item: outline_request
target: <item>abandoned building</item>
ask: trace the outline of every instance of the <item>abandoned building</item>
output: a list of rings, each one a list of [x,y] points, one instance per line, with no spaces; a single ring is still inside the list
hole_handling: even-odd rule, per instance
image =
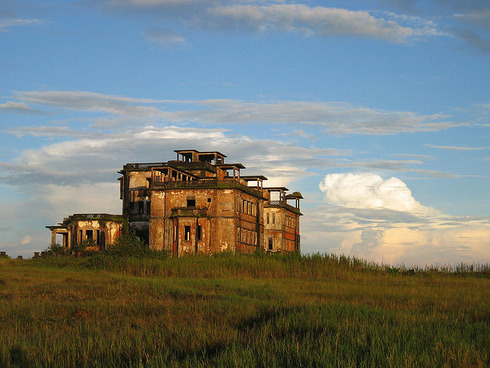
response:
[[[71,249],[76,245],[88,240],[92,241],[94,245],[104,249],[106,244],[113,244],[118,237],[122,235],[125,220],[121,215],[99,214],[75,214],[63,219],[63,222],[58,225],[52,226],[46,226],[52,233],[51,244],[53,245],[57,244],[57,235],[61,234],[62,238],[62,242],[60,243],[63,247]]]
[[[194,150],[176,150],[177,160],[158,163],[127,163],[120,172],[120,196],[122,200],[122,216],[108,215],[106,219],[89,221],[91,215],[73,215],[66,219],[58,226],[47,226],[52,232],[52,243],[56,243],[56,234],[63,234],[63,246],[70,248],[83,240],[92,239],[100,246],[111,243],[121,234],[124,222],[154,250],[168,251],[175,256],[199,253],[208,254],[225,251],[240,253],[251,253],[259,249],[271,252],[289,252],[300,251],[299,219],[301,215],[299,204],[302,195],[298,192],[288,194],[288,187],[264,187],[264,181],[268,179],[263,175],[251,176],[241,175],[245,167],[240,163],[225,163],[226,156],[219,152],[201,152]]]

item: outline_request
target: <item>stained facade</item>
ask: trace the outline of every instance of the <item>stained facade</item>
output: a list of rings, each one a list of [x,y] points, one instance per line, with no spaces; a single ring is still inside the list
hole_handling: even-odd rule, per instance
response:
[[[126,220],[121,215],[101,214],[75,214],[63,219],[60,224],[53,226],[45,226],[50,229],[52,234],[51,245],[57,244],[57,236],[60,235],[62,240],[60,243],[64,248],[71,248],[86,241],[90,241],[93,245],[103,249],[108,244],[113,244],[118,237],[122,235]]]
[[[289,193],[286,187],[264,187],[265,176],[248,176],[241,174],[245,167],[240,163],[225,163],[226,156],[219,152],[201,152],[194,150],[176,150],[177,158],[171,161],[156,163],[127,163],[120,172],[120,196],[122,200],[122,216],[127,222],[131,230],[148,243],[151,249],[167,251],[176,256],[199,253],[209,254],[217,252],[228,251],[239,253],[251,253],[259,249],[270,252],[289,252],[300,251],[299,219],[301,215],[299,203],[303,196],[298,192]],[[53,231],[60,231],[52,227],[48,227]]]

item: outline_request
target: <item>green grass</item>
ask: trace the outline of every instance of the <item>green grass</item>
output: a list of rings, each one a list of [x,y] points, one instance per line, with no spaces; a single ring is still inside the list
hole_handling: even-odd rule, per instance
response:
[[[27,261],[0,259],[0,367],[488,367],[490,363],[490,278],[488,266],[460,266],[456,269],[407,269],[376,265],[358,259],[332,256],[235,256],[226,254],[221,256],[154,259],[97,255],[90,257],[54,257]]]

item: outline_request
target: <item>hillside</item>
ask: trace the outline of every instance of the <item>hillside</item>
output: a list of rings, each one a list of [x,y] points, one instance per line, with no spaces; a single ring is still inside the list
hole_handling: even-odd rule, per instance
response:
[[[0,259],[0,366],[5,367],[274,367],[486,367],[490,365],[488,338],[490,334],[490,282],[488,267],[459,269],[459,273],[439,270],[409,270],[379,266],[355,259],[331,256],[244,256],[222,255],[213,257],[155,258],[96,255],[82,258],[65,257],[25,260]]]

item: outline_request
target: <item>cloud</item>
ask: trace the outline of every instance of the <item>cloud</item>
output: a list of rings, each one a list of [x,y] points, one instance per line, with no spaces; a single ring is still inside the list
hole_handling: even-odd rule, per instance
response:
[[[405,212],[382,209],[359,209],[329,205],[307,211],[302,219],[302,252],[324,252],[354,256],[379,263],[396,265],[403,264],[407,266],[444,265],[456,265],[462,262],[481,264],[490,262],[488,251],[490,244],[490,226],[488,218],[462,218],[446,215],[422,216]]]
[[[472,0],[468,1],[452,0],[383,0],[379,3],[385,8],[390,8],[396,11],[402,11],[409,14],[438,19],[446,33],[454,38],[458,38],[474,49],[484,53],[490,53],[490,3],[486,0]]]
[[[32,19],[10,18],[3,18],[5,19],[0,19],[0,32],[8,30],[6,29],[8,28],[18,26],[25,26],[32,25],[41,24],[44,22],[38,19]]]
[[[316,35],[321,36],[342,35],[372,37],[394,42],[402,42],[414,36],[417,30],[402,26],[394,21],[375,17],[366,11],[353,11],[345,9],[318,7],[311,7],[304,5],[297,5],[279,4],[270,6],[244,5],[220,6],[215,8],[211,8],[207,11],[211,18],[207,20],[207,26],[230,30],[235,29],[247,30],[259,32],[272,31],[291,31],[298,32],[306,36]]]
[[[435,131],[461,125],[453,122],[441,120],[448,116],[438,114],[426,115],[420,115],[410,112],[390,111],[354,106],[348,103],[328,102],[292,101],[264,102],[260,103],[254,102],[246,102],[238,100],[204,100],[195,102],[196,106],[200,106],[204,108],[184,113],[191,120],[211,121],[217,123],[299,123],[323,127],[328,134],[353,134],[388,135],[406,132]]]
[[[180,35],[169,29],[165,29],[156,27],[151,27],[143,34],[147,39],[163,47],[170,47],[181,46],[186,44],[185,38]]]
[[[39,149],[26,150],[13,162],[0,162],[0,182],[17,187],[27,186],[26,193],[33,186],[53,184],[68,186],[81,185],[91,185],[95,183],[113,183],[118,169],[126,162],[160,162],[174,156],[173,150],[177,148],[191,148],[206,150],[214,150],[226,152],[230,160],[238,160],[246,162],[249,174],[262,174],[266,171],[274,185],[286,185],[291,182],[311,175],[303,163],[308,162],[310,166],[324,166],[328,161],[325,156],[336,156],[343,152],[333,149],[305,148],[269,139],[252,139],[245,136],[227,136],[223,129],[206,129],[169,126],[144,126],[134,128],[130,131],[102,135],[94,134],[89,137],[81,137],[47,145]]]
[[[330,252],[356,256],[382,263],[424,266],[428,264],[457,264],[461,262],[478,263],[489,262],[488,251],[490,244],[490,224],[487,218],[448,216],[432,208],[424,206],[414,199],[410,190],[402,181],[396,178],[384,179],[375,174],[362,174],[345,173],[327,175],[319,185],[329,206],[321,206],[305,216],[303,232],[313,231],[309,243],[327,244]]]
[[[247,1],[185,0],[181,1],[167,0],[125,0],[116,2],[107,0],[103,2],[94,2],[95,6],[105,11],[151,17],[163,22],[174,23],[176,19],[180,20],[180,24],[189,27],[210,30],[249,32],[294,32],[306,36],[314,35],[319,37],[338,36],[356,36],[379,39],[395,43],[405,42],[416,37],[441,35],[435,24],[418,19],[414,21],[416,17],[398,17],[397,19],[387,12],[381,16],[376,16],[367,11],[358,11],[339,8],[313,7],[303,4],[290,4],[285,1]]]
[[[363,174],[344,173],[340,174],[328,174],[319,185],[320,190],[324,192],[328,202],[335,205],[363,209],[385,209],[404,212],[422,214],[427,214],[434,213],[434,210],[423,206],[415,200],[405,183],[395,177],[385,180],[378,175],[374,174]]]
[[[189,122],[207,124],[301,124],[319,127],[327,134],[346,134],[389,135],[403,133],[436,131],[463,125],[449,120],[448,116],[439,114],[420,115],[407,111],[390,111],[372,108],[354,106],[348,103],[299,101],[253,102],[227,99],[207,100],[156,100],[107,95],[83,91],[27,91],[14,93],[15,97],[23,104],[35,104],[50,108],[83,111],[92,114],[98,114],[95,124],[101,127],[110,127],[134,125],[134,119],[148,123],[163,121],[170,123],[178,123]]]
[[[474,48],[484,53],[490,53],[490,38],[486,39],[480,34],[475,31],[467,29],[457,30],[455,32],[456,36]]]
[[[10,129],[0,130],[0,132],[8,133],[13,135],[17,137],[32,136],[37,137],[47,137],[51,138],[56,137],[78,137],[89,138],[100,137],[101,133],[97,132],[72,129],[68,127],[60,126],[22,126],[20,127],[15,127]]]
[[[0,105],[0,111],[3,111],[17,113],[36,114],[43,115],[47,114],[44,111],[36,109],[30,107],[24,103],[20,102],[18,102],[8,101]]]
[[[32,237],[29,235],[25,235],[22,239],[20,243],[22,244],[20,245],[25,245],[30,243],[32,241]]]
[[[154,107],[145,105],[150,103],[163,102],[150,99],[139,99],[117,96],[99,94],[99,93],[80,91],[29,91],[25,92],[15,92],[15,97],[24,102],[65,109],[89,112],[95,113],[100,112],[119,115],[128,115],[132,116],[139,115],[143,117],[150,116],[165,116],[164,112]]]
[[[427,147],[433,148],[446,150],[461,151],[478,151],[482,150],[489,149],[490,147],[475,147],[455,146],[439,146],[437,145],[425,144],[426,148]]]
[[[456,14],[455,17],[457,19],[468,23],[477,25],[490,30],[490,6],[485,9],[480,9],[477,11],[468,11],[464,13]]]

